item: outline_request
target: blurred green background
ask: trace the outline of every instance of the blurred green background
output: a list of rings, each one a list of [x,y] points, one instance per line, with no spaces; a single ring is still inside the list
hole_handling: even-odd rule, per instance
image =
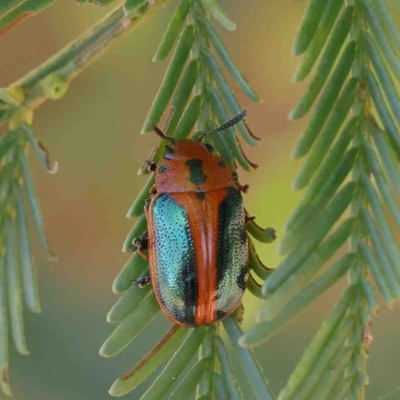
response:
[[[48,262],[41,254],[36,237],[34,241],[43,312],[39,315],[26,314],[26,321],[31,357],[23,357],[11,351],[11,380],[15,400],[98,400],[109,399],[108,390],[113,381],[132,366],[154,343],[162,327],[169,322],[160,314],[142,336],[115,358],[105,359],[97,355],[101,344],[115,327],[106,323],[106,314],[117,298],[111,291],[111,282],[129,256],[120,252],[123,240],[134,222],[125,218],[126,212],[146,180],[135,175],[156,139],[153,135],[140,136],[139,131],[168,63],[155,64],[150,61],[177,2],[173,0],[168,6],[117,44],[75,80],[61,101],[46,103],[35,112],[34,131],[60,165],[57,176],[47,175],[32,157],[31,164],[44,215],[48,237],[59,258],[57,263]],[[257,149],[245,147],[246,153],[261,166],[254,174],[241,173],[241,182],[250,184],[250,190],[245,199],[247,209],[256,216],[259,224],[276,228],[282,238],[284,222],[300,196],[289,187],[302,162],[290,160],[290,152],[307,120],[288,122],[287,115],[304,89],[305,84],[291,84],[291,77],[298,61],[291,53],[292,42],[307,1],[255,0],[251,1],[221,0],[221,4],[239,27],[233,34],[217,28],[237,63],[265,101],[261,104],[253,104],[239,95],[242,106],[249,109],[248,122],[262,142]],[[38,16],[27,20],[0,38],[0,86],[6,86],[40,64],[113,8],[115,4],[103,9],[90,5],[78,7],[73,0],[60,0]],[[274,391],[278,393],[344,286],[343,280],[255,352]],[[398,307],[391,313],[384,309],[373,321],[374,340],[368,365],[370,382],[367,399],[379,399],[400,385],[400,327]],[[277,244],[259,247],[260,256],[269,267],[278,265]],[[246,294],[244,329],[253,323],[253,316],[260,303]],[[145,383],[126,398],[138,399],[145,388]],[[388,396],[384,400],[400,399],[398,392]],[[251,393],[247,387],[245,399],[251,399]]]

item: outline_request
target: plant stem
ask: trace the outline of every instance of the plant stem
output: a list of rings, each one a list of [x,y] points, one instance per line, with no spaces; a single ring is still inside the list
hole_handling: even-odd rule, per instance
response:
[[[126,16],[122,7],[114,11],[103,20],[91,28],[76,40],[67,46],[54,56],[13,84],[8,88],[8,92],[20,103],[19,107],[11,110],[0,123],[9,120],[22,108],[28,107],[34,109],[41,105],[47,99],[58,99],[64,94],[70,82],[98,56],[99,56],[113,44],[117,38],[121,37],[139,25],[151,14],[162,8],[170,0],[147,0],[144,4]]]

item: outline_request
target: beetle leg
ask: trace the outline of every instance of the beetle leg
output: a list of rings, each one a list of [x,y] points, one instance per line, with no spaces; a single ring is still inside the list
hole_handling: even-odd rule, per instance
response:
[[[240,184],[238,179],[238,175],[235,170],[235,172],[232,173],[232,177],[236,188],[240,191],[244,193],[247,193],[249,188],[249,184],[243,185]]]
[[[130,245],[129,249],[133,252],[137,251],[141,256],[147,260],[147,255],[142,251],[148,249],[148,233],[146,230],[143,234],[133,240],[131,245]]]
[[[150,172],[154,172],[155,171],[157,167],[156,163],[152,162],[148,160],[146,160],[142,168],[145,169],[146,169]]]
[[[153,185],[150,189],[150,195],[153,195],[157,193],[156,185]]]
[[[244,311],[243,303],[240,303],[240,304],[237,308],[234,313],[234,315],[239,323],[242,323],[243,319]]]
[[[244,185],[240,185],[239,183],[236,184],[237,190],[238,188],[241,192],[246,193],[248,192],[249,186],[248,184]]]
[[[150,275],[146,277],[140,278],[132,283],[138,284],[139,288],[143,288],[148,285],[151,281]]]
[[[251,216],[248,214],[246,214],[245,217],[245,222],[248,223],[246,222],[251,221],[255,220],[256,217],[255,216]]]

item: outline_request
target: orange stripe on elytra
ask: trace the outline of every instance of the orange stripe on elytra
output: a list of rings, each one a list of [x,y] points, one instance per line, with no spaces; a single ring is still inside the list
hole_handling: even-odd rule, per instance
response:
[[[175,193],[171,195],[179,204],[185,208],[189,224],[194,247],[196,264],[198,288],[198,295],[195,319],[196,325],[207,325],[213,322],[216,318],[217,290],[217,262],[219,227],[219,205],[227,195],[227,188],[204,192],[204,198],[200,199],[196,193]]]

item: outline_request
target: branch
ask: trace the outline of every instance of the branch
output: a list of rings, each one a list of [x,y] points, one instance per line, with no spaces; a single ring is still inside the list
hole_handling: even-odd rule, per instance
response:
[[[10,86],[7,91],[20,105],[16,108],[9,107],[8,111],[0,116],[0,123],[9,121],[23,108],[35,109],[48,99],[59,99],[64,95],[68,88],[69,83],[94,60],[110,47],[115,41],[139,25],[149,16],[163,7],[170,0],[147,0],[142,6],[130,13],[125,15],[122,7],[117,9],[96,25],[91,28],[74,42],[63,49],[40,66]]]

